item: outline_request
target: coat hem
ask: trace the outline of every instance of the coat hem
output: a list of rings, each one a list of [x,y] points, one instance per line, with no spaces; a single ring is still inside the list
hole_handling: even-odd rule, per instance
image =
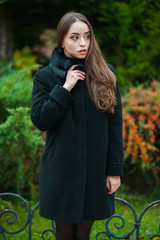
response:
[[[115,211],[114,211],[110,214],[106,214],[105,216],[101,217],[87,217],[89,218],[85,217],[86,218],[79,220],[81,219],[77,219],[76,221],[76,219],[72,217],[68,217],[67,215],[66,219],[63,215],[63,217],[57,216],[52,218],[52,217],[45,216],[40,213],[39,212],[40,217],[42,217],[46,219],[48,219],[52,221],[60,221],[64,222],[77,223],[82,223],[86,221],[98,221],[107,219],[113,215],[114,213],[115,215]]]

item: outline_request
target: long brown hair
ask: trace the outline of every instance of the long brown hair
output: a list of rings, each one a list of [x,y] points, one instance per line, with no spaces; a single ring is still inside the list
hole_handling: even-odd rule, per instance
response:
[[[86,82],[89,94],[95,105],[97,109],[102,111],[104,112],[106,111],[110,113],[114,113],[114,107],[116,106],[117,102],[115,94],[116,84],[116,78],[112,71],[110,70],[102,56],[100,49],[94,35],[93,30],[91,25],[85,16],[82,14],[74,12],[68,12],[61,18],[58,24],[57,29],[57,41],[59,46],[62,47],[62,43],[64,39],[65,36],[69,30],[70,26],[77,21],[81,21],[87,24],[89,28],[91,37],[90,38],[90,45],[85,61],[85,66],[87,75],[86,78]]]

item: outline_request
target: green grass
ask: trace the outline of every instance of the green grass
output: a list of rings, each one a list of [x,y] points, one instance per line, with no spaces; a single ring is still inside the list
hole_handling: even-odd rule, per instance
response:
[[[160,216],[160,204],[157,204],[150,209],[145,213],[141,223],[139,240],[144,239],[149,239],[154,234],[159,234]],[[121,219],[117,218],[112,219],[109,224],[109,228],[115,235],[119,236],[123,236],[129,233],[132,229],[134,225],[134,217],[132,212],[130,208],[124,204],[116,200],[116,214],[120,214],[124,218],[125,222],[125,226],[121,229],[118,230],[113,226],[116,221],[118,226],[122,225]],[[137,219],[145,207],[154,200],[158,199],[150,199],[146,196],[134,193],[127,193],[128,191],[123,186],[121,191],[117,192],[116,196],[124,199],[128,201],[135,209],[137,214]],[[24,226],[27,216],[24,206],[17,206],[7,201],[0,201],[0,208],[1,210],[5,208],[13,209],[17,212],[18,216],[17,223],[9,225],[6,222],[6,216],[5,213],[1,219],[1,224],[5,227],[10,231],[14,231],[18,230]],[[52,229],[51,221],[47,220],[43,218],[39,217],[38,208],[33,218],[32,229],[32,240],[38,240],[42,239],[42,232],[47,229]],[[99,220],[94,222],[91,232],[90,239],[95,240],[95,237],[98,232],[106,230],[105,227],[106,220]],[[9,235],[11,234],[6,235],[7,240],[28,240],[28,225],[21,233],[14,235]],[[44,235],[46,240],[50,238],[46,237],[49,235],[51,236],[50,240],[55,240],[55,235],[48,233]],[[98,238],[98,240],[103,239],[109,239],[102,233]],[[34,204],[30,202],[30,207],[32,211],[35,204]],[[135,233],[128,239],[136,239]],[[160,239],[160,237],[155,237],[154,240]],[[0,233],[0,240],[4,238],[2,236]],[[13,217],[10,220],[10,221],[14,219],[13,215],[9,215]]]

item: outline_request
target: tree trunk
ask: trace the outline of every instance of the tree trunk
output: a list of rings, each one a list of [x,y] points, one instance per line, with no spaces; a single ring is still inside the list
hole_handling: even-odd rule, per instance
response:
[[[11,13],[11,3],[2,3],[4,4],[0,4],[0,61],[5,60],[9,61],[12,60],[13,50],[12,44],[13,46],[12,39],[12,30]]]

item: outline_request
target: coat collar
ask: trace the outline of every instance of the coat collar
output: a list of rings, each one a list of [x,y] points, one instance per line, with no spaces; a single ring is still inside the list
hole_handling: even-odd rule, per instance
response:
[[[60,80],[65,81],[66,76],[67,72],[72,65],[78,64],[79,66],[75,68],[80,70],[85,71],[85,59],[71,58],[66,56],[64,53],[63,49],[58,46],[56,46],[53,51],[52,56],[50,60],[49,65],[52,70],[55,74]]]

